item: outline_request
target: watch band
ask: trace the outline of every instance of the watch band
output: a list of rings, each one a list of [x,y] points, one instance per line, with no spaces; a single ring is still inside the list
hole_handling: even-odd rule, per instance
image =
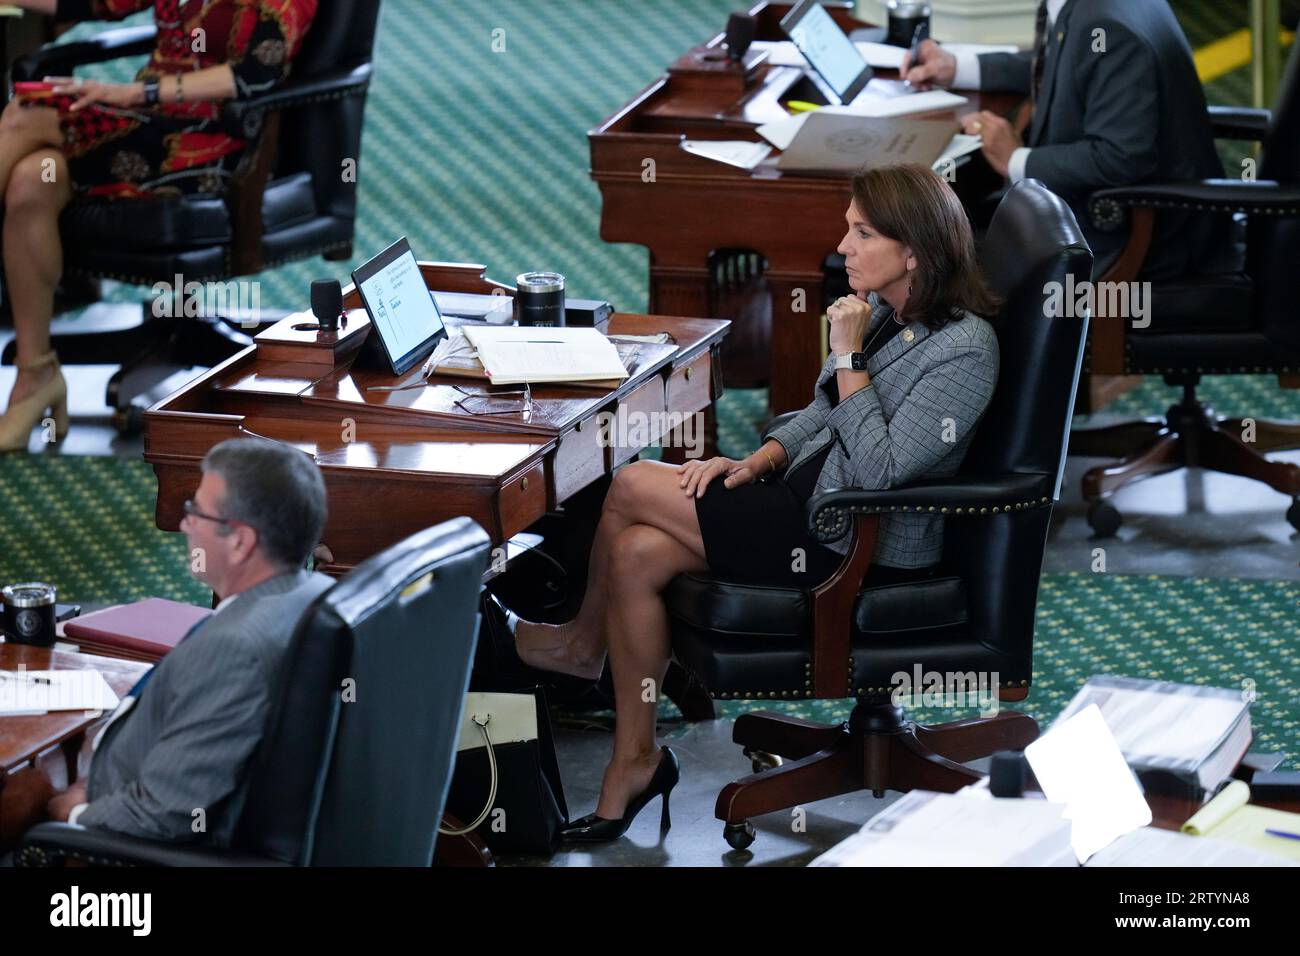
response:
[[[143,81],[144,105],[149,106],[157,105],[159,98],[160,84],[158,79],[154,78]]]
[[[837,370],[867,371],[867,356],[864,352],[850,352],[837,355],[834,367]]]

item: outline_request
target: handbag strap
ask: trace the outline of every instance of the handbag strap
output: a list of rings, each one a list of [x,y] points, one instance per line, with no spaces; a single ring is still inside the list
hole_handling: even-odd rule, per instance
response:
[[[457,836],[466,834],[474,830],[483,823],[491,811],[495,802],[498,788],[498,770],[493,747],[487,726],[491,719],[490,713],[481,723],[476,717],[471,715],[471,720],[481,731],[487,751],[490,775],[490,792],[484,808],[473,822],[461,828],[450,828],[439,826],[438,831],[442,835]]]

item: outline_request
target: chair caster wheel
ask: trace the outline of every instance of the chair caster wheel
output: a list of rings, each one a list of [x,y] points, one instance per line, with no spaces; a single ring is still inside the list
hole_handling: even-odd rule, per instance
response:
[[[753,843],[756,837],[756,832],[750,822],[746,820],[736,824],[727,824],[724,829],[724,837],[727,843],[735,850],[745,850]]]
[[[1115,507],[1108,502],[1103,500],[1091,502],[1087,514],[1087,522],[1097,537],[1106,538],[1114,536],[1122,524],[1122,516]]]
[[[1296,498],[1286,512],[1286,519],[1296,531],[1300,531],[1300,498]]]
[[[780,767],[783,762],[781,756],[761,751],[752,751],[747,748],[742,753],[751,760],[752,772],[756,774],[768,770]]]

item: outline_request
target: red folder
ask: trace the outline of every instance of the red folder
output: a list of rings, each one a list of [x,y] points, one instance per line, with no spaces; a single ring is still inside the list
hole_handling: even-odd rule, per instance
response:
[[[211,610],[165,599],[152,598],[83,615],[64,624],[65,641],[79,645],[83,652],[133,660],[155,662],[175,647],[194,625],[212,614]]]

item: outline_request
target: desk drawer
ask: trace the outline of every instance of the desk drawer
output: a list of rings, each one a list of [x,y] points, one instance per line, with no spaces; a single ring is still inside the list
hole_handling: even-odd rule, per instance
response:
[[[505,540],[522,531],[545,515],[547,508],[547,499],[544,462],[539,462],[504,485],[500,489],[498,513],[500,522],[500,539]]]
[[[665,381],[662,375],[655,375],[630,393],[620,402],[615,415],[608,427],[608,441],[611,450],[610,471],[627,462],[650,443],[659,438],[664,426],[665,398]]]
[[[556,506],[606,474],[606,454],[601,439],[601,424],[594,416],[580,421],[575,427],[560,438],[553,456],[552,472],[554,499],[549,503]]]
[[[667,380],[666,407],[671,412],[693,413],[707,408],[711,399],[711,353],[706,350],[689,363],[674,370]]]

